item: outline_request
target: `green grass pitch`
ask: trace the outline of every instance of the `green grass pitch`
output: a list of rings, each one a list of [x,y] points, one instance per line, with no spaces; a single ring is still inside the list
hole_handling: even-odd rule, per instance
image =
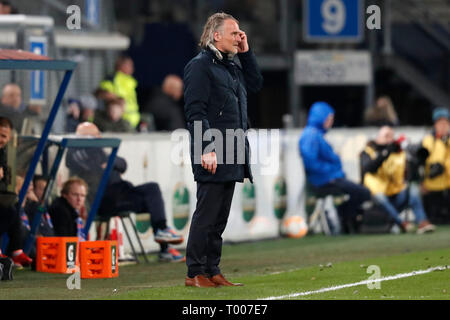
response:
[[[28,269],[14,271],[14,281],[0,281],[0,300],[34,300],[39,299],[50,300],[89,300],[93,299],[144,300],[252,300],[274,297],[289,299],[290,294],[310,292],[310,294],[292,297],[292,299],[322,300],[326,299],[353,300],[450,300],[450,226],[439,226],[435,233],[423,235],[410,234],[356,235],[328,236],[314,235],[298,239],[281,238],[254,242],[224,245],[221,267],[225,276],[231,280],[245,283],[243,287],[224,287],[207,289],[184,287],[186,268],[185,263],[158,263],[156,254],[149,254],[150,264],[119,265],[119,278],[105,279],[81,279],[81,289],[68,290],[66,283],[69,275],[34,272]],[[366,284],[319,293],[313,292],[321,289],[355,283],[369,279],[374,274],[366,272],[370,265],[378,266],[380,278],[441,266],[445,269],[399,279],[379,282],[379,287],[369,288]]]

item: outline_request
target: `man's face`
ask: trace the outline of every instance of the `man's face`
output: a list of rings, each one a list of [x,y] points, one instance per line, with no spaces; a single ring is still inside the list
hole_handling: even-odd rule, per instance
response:
[[[450,122],[449,120],[445,118],[440,118],[442,119],[437,120],[434,125],[435,130],[438,137],[442,137],[447,136],[450,132]]]
[[[64,194],[62,195],[74,209],[79,210],[84,206],[87,191],[84,185],[78,183],[74,183],[70,186],[68,194]]]
[[[4,148],[6,146],[10,139],[11,135],[11,129],[8,127],[6,127],[0,126],[0,148]]]
[[[4,87],[2,94],[1,100],[2,104],[17,109],[19,108],[22,102],[21,91],[20,87],[16,85],[8,85]]]
[[[108,106],[108,115],[111,121],[115,122],[119,121],[122,117],[123,113],[123,107],[119,104],[112,104]]]
[[[241,41],[241,35],[240,37],[241,32],[238,25],[234,20],[230,19],[226,19],[221,29],[217,32],[214,35],[215,44],[216,48],[225,53],[229,53],[236,54],[238,51],[238,47]]]
[[[324,128],[327,129],[331,128],[334,122],[334,114],[329,114],[323,125]]]
[[[129,59],[125,59],[122,63],[119,68],[120,71],[128,75],[132,75],[134,72],[134,64],[133,60]]]
[[[382,145],[387,145],[393,143],[395,139],[395,133],[393,129],[389,127],[382,127],[379,132],[376,140],[377,144]]]
[[[42,198],[44,194],[45,189],[47,182],[46,184],[46,180],[37,180],[34,185],[34,192],[38,199],[42,199]]]

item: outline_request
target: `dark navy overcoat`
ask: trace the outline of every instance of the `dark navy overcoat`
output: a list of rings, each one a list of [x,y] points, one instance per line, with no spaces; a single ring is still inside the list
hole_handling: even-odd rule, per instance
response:
[[[227,182],[232,181],[241,182],[248,177],[252,182],[252,177],[249,160],[250,156],[250,151],[246,134],[248,129],[247,102],[247,92],[258,92],[262,87],[263,79],[254,54],[251,50],[245,53],[239,53],[233,60],[225,58],[221,59],[209,48],[203,50],[187,64],[184,70],[184,108],[187,125],[190,135],[190,146],[192,166],[195,181],[202,182]],[[218,166],[215,174],[210,173],[201,166],[201,155],[215,150],[218,160]]]

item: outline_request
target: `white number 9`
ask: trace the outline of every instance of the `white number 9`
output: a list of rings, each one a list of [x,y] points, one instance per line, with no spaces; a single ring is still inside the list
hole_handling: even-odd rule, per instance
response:
[[[346,15],[346,9],[344,3],[340,0],[325,0],[322,4],[321,9],[321,13],[324,20],[322,24],[323,29],[328,33],[335,34],[339,33],[343,29],[345,25]]]

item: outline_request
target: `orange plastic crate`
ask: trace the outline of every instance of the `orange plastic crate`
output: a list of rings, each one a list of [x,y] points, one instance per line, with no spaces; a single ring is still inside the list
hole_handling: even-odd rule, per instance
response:
[[[118,248],[117,241],[85,241],[80,243],[80,261],[81,277],[82,279],[91,278],[107,278],[118,277],[119,273],[118,262]]]
[[[36,270],[40,272],[59,273],[74,273],[79,266],[78,251],[78,237],[37,237],[36,258]]]

